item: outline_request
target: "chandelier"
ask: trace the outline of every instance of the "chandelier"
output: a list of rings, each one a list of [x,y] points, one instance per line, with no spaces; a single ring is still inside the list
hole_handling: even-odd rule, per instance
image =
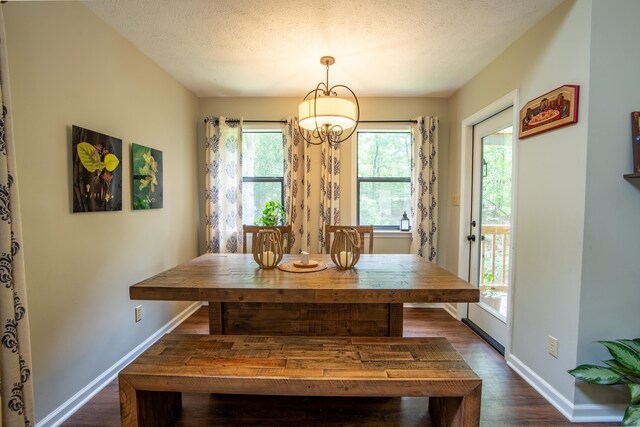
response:
[[[335,58],[328,56],[323,56],[319,61],[326,66],[326,82],[321,82],[305,96],[299,107],[298,123],[301,128],[310,132],[301,132],[305,141],[314,145],[319,145],[327,141],[331,146],[335,146],[351,137],[357,128],[360,116],[359,102],[355,94],[349,87],[342,85],[329,86],[329,67],[335,63]],[[338,97],[336,90],[340,88],[345,89],[352,95],[353,99]],[[352,129],[347,135],[345,132]]]

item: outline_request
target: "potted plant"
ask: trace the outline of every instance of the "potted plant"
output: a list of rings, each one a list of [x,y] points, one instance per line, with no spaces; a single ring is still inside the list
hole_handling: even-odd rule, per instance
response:
[[[584,364],[568,371],[574,377],[592,384],[612,385],[617,384],[627,384],[630,394],[631,403],[626,410],[622,422],[623,426],[640,426],[640,338],[632,339],[621,339],[614,341],[598,341],[607,348],[613,359],[604,361],[607,366],[603,366]]]
[[[257,225],[264,226],[275,226],[284,224],[285,214],[284,208],[280,202],[270,200],[266,201],[260,217],[257,221]]]

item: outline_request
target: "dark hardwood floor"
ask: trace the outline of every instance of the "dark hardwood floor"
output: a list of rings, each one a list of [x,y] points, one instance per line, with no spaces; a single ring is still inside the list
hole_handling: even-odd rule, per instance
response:
[[[432,426],[427,410],[427,398],[322,398],[183,394],[183,410],[175,426],[324,426]],[[507,366],[502,356],[477,336],[466,326],[441,309],[404,308],[404,324],[405,336],[445,336],[483,380],[481,422],[482,427],[515,426],[609,426],[617,424],[573,424],[569,422],[531,387]],[[115,380],[99,393],[71,417],[62,426],[120,426],[118,387]],[[208,333],[208,308],[203,307],[175,329],[174,333]]]

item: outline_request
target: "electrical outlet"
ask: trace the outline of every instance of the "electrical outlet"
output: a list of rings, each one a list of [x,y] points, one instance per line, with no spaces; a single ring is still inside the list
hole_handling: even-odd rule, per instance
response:
[[[135,307],[135,321],[136,323],[141,321],[142,319],[142,305],[140,305]]]
[[[453,194],[455,195],[452,195],[451,205],[454,206],[459,206],[460,204],[460,196],[457,194]]]
[[[557,338],[554,337],[549,335],[548,338],[548,353],[552,356],[556,358],[558,358],[558,342]]]

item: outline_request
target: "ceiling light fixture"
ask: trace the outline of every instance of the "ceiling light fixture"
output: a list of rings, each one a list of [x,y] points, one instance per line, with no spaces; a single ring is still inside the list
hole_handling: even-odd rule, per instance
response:
[[[321,82],[304,97],[303,101],[299,106],[299,126],[310,132],[302,132],[303,137],[309,144],[318,145],[326,142],[334,146],[348,139],[356,130],[360,116],[359,102],[355,94],[349,87],[342,85],[329,86],[329,66],[335,64],[335,58],[330,56],[323,56],[319,61],[326,66],[326,82]],[[337,97],[336,88],[344,88],[352,95],[353,99]],[[348,135],[344,136],[345,130],[353,129]]]

